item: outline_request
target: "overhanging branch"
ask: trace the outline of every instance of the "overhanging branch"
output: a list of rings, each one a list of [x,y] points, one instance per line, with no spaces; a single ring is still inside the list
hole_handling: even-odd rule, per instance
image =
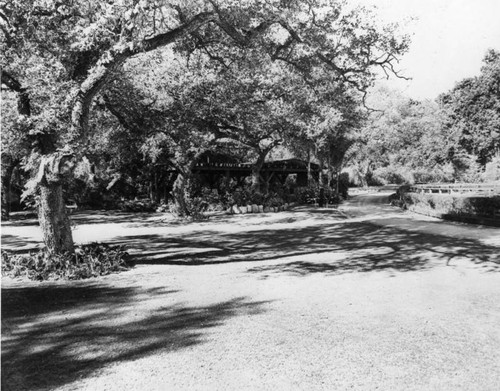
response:
[[[181,37],[194,31],[203,25],[215,20],[214,13],[209,12],[205,12],[197,15],[182,25],[170,31],[144,40],[141,44],[131,48],[127,46],[119,50],[113,49],[105,52],[101,57],[97,64],[90,72],[86,79],[81,85],[76,95],[75,101],[72,112],[72,129],[73,137],[81,137],[86,138],[88,135],[88,124],[90,108],[92,102],[97,93],[101,90],[108,80],[112,72],[122,65],[129,58],[140,53],[154,50],[172,43]]]

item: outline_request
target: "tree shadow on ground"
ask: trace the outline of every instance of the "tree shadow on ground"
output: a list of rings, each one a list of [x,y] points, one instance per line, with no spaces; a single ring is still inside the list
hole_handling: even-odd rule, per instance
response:
[[[270,224],[279,223],[280,219],[286,212],[230,215],[223,212],[211,212],[206,215],[206,220],[197,220],[182,218],[177,218],[168,213],[164,213],[150,212],[146,213],[138,212],[125,212],[117,210],[94,210],[90,211],[79,211],[70,215],[71,220],[75,225],[94,224],[126,224],[127,227],[143,228],[189,226],[204,226],[223,223],[225,222],[245,225],[250,218],[253,224]],[[302,218],[302,215],[306,214],[311,218],[327,220],[333,218],[345,218],[336,209],[332,208],[296,207],[288,211],[293,211],[293,215],[287,215],[281,218],[283,221],[297,220]],[[263,222],[256,222],[255,220],[261,218]]]
[[[152,218],[161,216],[161,214],[153,212],[126,212],[118,210],[87,210],[83,211],[78,211],[70,215],[71,222],[77,225],[90,224],[148,224]]]
[[[161,213],[151,212],[126,212],[119,210],[81,210],[69,214],[69,217],[73,225],[96,224],[143,224],[147,227],[152,221],[150,220],[163,215]],[[1,222],[3,226],[35,226],[39,225],[37,215],[32,213],[28,214],[21,212],[16,212],[10,215],[10,220]]]
[[[133,360],[154,354],[167,353],[201,343],[208,337],[209,329],[219,326],[231,317],[257,314],[263,311],[263,302],[250,302],[243,298],[238,298],[213,305],[200,307],[189,307],[176,304],[164,305],[175,292],[164,288],[144,289],[129,287],[111,287],[100,284],[72,286],[44,284],[33,287],[10,287],[2,289],[2,390],[48,390],[88,376],[110,364]]]
[[[234,262],[256,262],[263,261],[270,264],[253,267],[250,271],[255,272],[287,271],[300,275],[317,272],[336,274],[355,271],[364,272],[388,270],[399,271],[409,271],[422,270],[439,265],[453,265],[453,260],[464,259],[480,265],[489,271],[500,271],[500,258],[498,248],[486,245],[476,240],[404,230],[392,227],[383,227],[367,223],[346,220],[302,227],[260,229],[233,233],[208,230],[168,236],[156,235],[147,235],[116,238],[115,243],[125,244],[132,249],[132,257],[137,263],[148,264],[192,265],[220,264]]]
[[[4,221],[0,224],[4,227],[14,226],[19,227],[35,226],[39,226],[38,219],[37,217],[29,218],[21,218],[11,217],[10,220]]]
[[[35,240],[30,239],[21,236],[8,234],[4,234],[1,236],[1,240],[2,246],[8,247],[12,251],[16,252],[16,249],[22,249],[27,247],[34,248],[38,247],[40,244],[40,242]]]

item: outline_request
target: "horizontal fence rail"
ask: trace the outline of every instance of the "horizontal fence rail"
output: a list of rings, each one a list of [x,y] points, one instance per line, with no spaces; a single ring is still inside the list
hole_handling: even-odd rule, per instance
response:
[[[476,184],[464,183],[455,183],[451,184],[422,184],[409,186],[407,192],[422,193],[467,194],[476,194],[484,196],[489,196],[500,195],[500,183],[480,183]]]
[[[471,183],[435,184],[403,185],[400,189],[400,193],[404,198],[404,193],[422,194],[426,193],[430,196],[420,197],[408,197],[408,209],[415,212],[441,218],[468,223],[490,225],[500,227],[500,182],[494,183],[486,183],[470,184]],[[439,194],[446,195],[451,195],[454,197],[440,197]]]

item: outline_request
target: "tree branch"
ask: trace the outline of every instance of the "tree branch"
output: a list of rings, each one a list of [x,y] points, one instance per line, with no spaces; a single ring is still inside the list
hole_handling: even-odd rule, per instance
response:
[[[108,80],[112,72],[122,65],[129,58],[143,52],[151,51],[163,46],[173,43],[181,37],[194,31],[204,25],[215,20],[214,14],[210,12],[205,12],[197,15],[182,25],[168,32],[146,39],[140,44],[135,47],[126,46],[121,42],[121,49],[112,49],[105,52],[101,57],[94,68],[90,70],[89,74],[78,90],[72,112],[72,129],[73,137],[82,137],[84,138],[88,136],[88,124],[90,108],[92,102],[96,94],[101,90]]]
[[[1,72],[1,82],[5,85],[10,89],[16,92],[21,92],[25,90],[21,87],[21,83],[10,74],[6,71],[2,69]]]
[[[5,70],[1,70],[1,82],[5,85],[10,89],[18,93],[18,113],[22,115],[31,116],[31,104],[28,92],[26,88],[22,87],[21,83],[11,75],[7,72]]]

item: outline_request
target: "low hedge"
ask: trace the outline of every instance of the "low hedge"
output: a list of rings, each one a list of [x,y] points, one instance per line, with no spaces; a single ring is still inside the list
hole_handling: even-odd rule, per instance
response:
[[[427,193],[405,193],[401,196],[402,206],[407,209],[414,212],[440,218],[467,222],[480,223],[491,225],[500,225],[500,196],[488,197]]]

